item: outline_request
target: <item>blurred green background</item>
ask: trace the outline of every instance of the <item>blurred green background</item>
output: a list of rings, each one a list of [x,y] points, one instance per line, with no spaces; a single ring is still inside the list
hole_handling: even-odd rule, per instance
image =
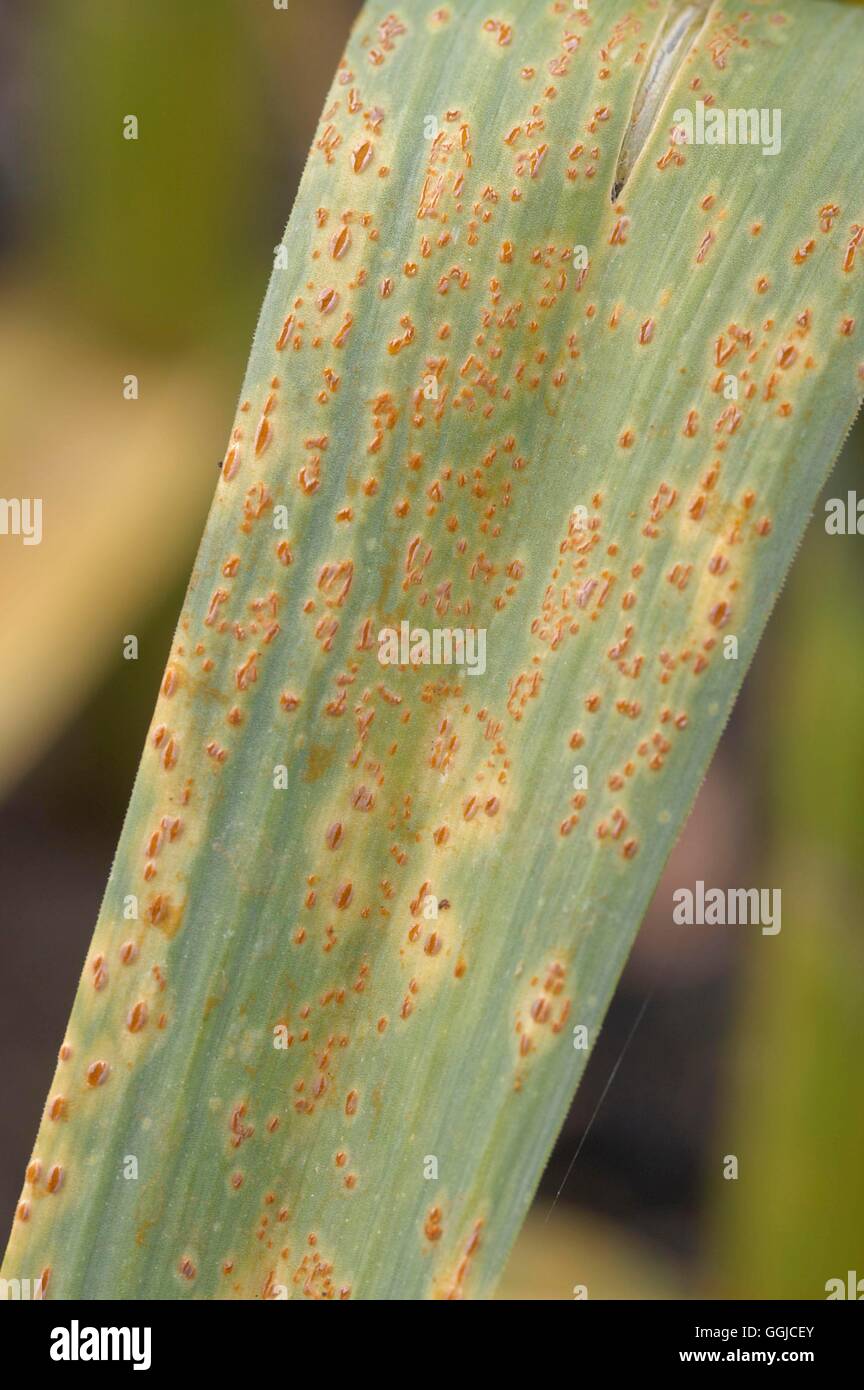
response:
[[[0,919],[3,933],[0,1206],[10,1219],[105,880],[229,427],[261,299],[321,108],[358,3],[332,0],[276,11],[268,0],[0,0],[0,496],[43,497],[44,539],[38,547],[0,540]],[[864,542],[824,534],[821,502],[715,762],[658,891],[501,1291],[507,1297],[569,1299],[578,1284],[593,1298],[824,1297],[826,1280],[864,1267],[864,1123],[860,1060],[864,1038],[862,765],[864,761]],[[671,926],[671,888],[701,879],[711,886],[776,886],[783,892],[782,934]],[[856,426],[824,496],[843,496],[861,471],[862,431]],[[139,661],[122,660],[125,635],[139,637]],[[139,140],[122,139],[123,118],[138,117]],[[738,1157],[738,1180],[723,1179],[725,1156]],[[127,375],[138,376],[138,400],[122,396]]]

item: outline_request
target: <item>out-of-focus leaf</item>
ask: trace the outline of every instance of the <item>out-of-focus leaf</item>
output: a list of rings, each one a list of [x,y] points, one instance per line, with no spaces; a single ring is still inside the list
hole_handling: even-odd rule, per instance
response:
[[[668,1264],[611,1224],[581,1214],[575,1215],[565,1207],[556,1209],[548,1222],[542,1210],[531,1211],[516,1241],[495,1296],[511,1301],[534,1300],[552,1301],[612,1299],[631,1300],[680,1299],[684,1293],[677,1273]]]
[[[0,535],[0,741],[0,788],[20,775],[73,716],[104,674],[158,594],[177,576],[217,469],[211,440],[209,457],[207,420],[213,409],[213,389],[203,371],[191,364],[167,370],[146,365],[139,378],[139,400],[123,399],[124,370],[116,357],[77,339],[61,323],[44,321],[31,301],[16,300],[0,320],[2,451],[0,497],[41,500],[42,540],[28,545],[20,535]],[[33,409],[41,391],[44,409]]]
[[[861,568],[855,539],[824,535],[808,537],[810,565],[819,582],[806,589],[795,575],[784,598],[790,643],[775,652],[770,676],[756,694],[775,709],[765,756],[771,777],[763,793],[778,847],[761,871],[766,880],[782,886],[782,933],[748,958],[725,1111],[718,1126],[711,1186],[712,1215],[706,1293],[724,1297],[824,1299],[829,1279],[846,1281],[849,1269],[862,1270],[860,1253],[864,1239],[864,1197],[860,1177],[864,1156],[864,1117],[860,1103],[856,1063],[864,1038],[864,948],[860,927],[864,888],[860,775],[864,757],[859,698],[864,681],[864,629],[860,601]],[[738,1180],[721,1179],[721,1154],[738,1156]],[[847,497],[842,481],[832,495]]]

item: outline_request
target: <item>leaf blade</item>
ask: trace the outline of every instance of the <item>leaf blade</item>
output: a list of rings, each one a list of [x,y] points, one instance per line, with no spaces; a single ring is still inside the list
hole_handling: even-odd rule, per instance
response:
[[[149,1297],[352,1296],[485,1296],[494,1283],[585,1063],[570,1041],[574,1023],[595,1034],[658,875],[698,786],[825,473],[858,404],[855,349],[837,325],[861,306],[860,270],[843,271],[862,159],[839,125],[805,129],[814,91],[834,81],[853,131],[862,18],[829,5],[790,4],[780,27],[758,6],[744,47],[715,12],[671,89],[618,205],[609,197],[643,64],[664,14],[615,1],[577,22],[567,8],[512,5],[510,34],[473,3],[442,23],[437,6],[418,2],[398,33],[383,5],[368,6],[330,96],[287,233],[287,269],[273,272],[229,449],[69,1029],[70,1060],[57,1067],[69,1117],[42,1122],[28,1220],[16,1222],[6,1270],[52,1269],[51,1294]],[[673,110],[688,103],[695,74],[720,108],[776,99],[784,108],[784,166],[754,149],[668,151]],[[377,631],[402,623],[488,629],[488,668],[481,676],[379,666]],[[741,372],[740,421],[714,386],[722,366]],[[791,163],[807,200],[779,216]],[[588,766],[587,803],[573,805],[572,762]],[[590,248],[591,268],[582,282],[571,261],[574,242]],[[737,662],[718,659],[724,627],[740,639]],[[142,923],[124,924],[126,894],[140,897]],[[125,1154],[139,1160],[137,1182],[117,1178]],[[110,1063],[103,1085],[90,1085],[87,1068]],[[145,1027],[129,1030],[135,1004],[147,1004]],[[427,921],[425,895],[450,904]],[[63,1186],[45,1190],[54,1164],[64,1167]],[[273,788],[274,765],[287,767],[287,790]],[[283,1051],[271,1046],[277,1025],[293,1038]],[[270,525],[278,505],[288,508],[284,533]],[[819,210],[841,209],[823,233]],[[422,142],[428,113],[441,133]]]

